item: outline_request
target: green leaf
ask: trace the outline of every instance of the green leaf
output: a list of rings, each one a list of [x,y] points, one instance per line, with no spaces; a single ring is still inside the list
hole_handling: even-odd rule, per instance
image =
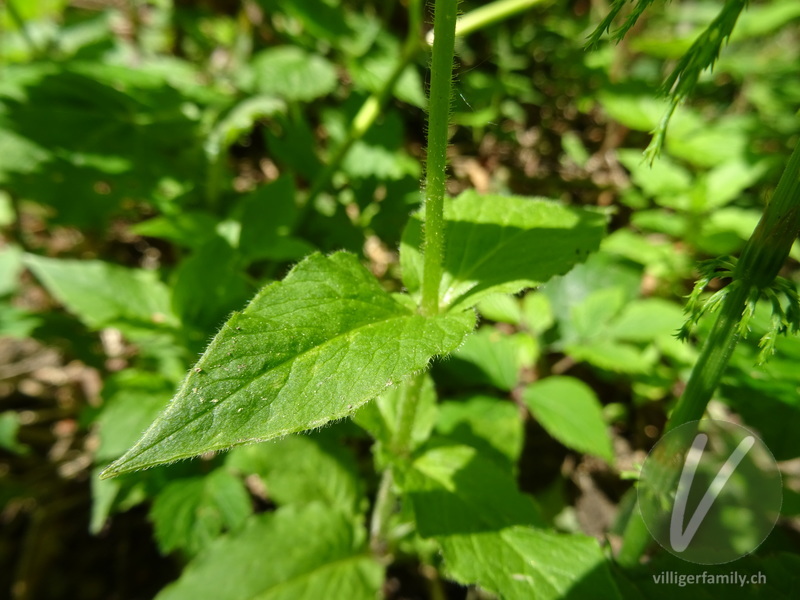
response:
[[[583,340],[589,340],[603,336],[606,332],[609,323],[622,309],[625,304],[626,298],[625,290],[618,286],[593,291],[581,302],[573,306],[571,312],[571,329],[564,332],[566,340],[575,337]]]
[[[279,167],[288,168],[309,180],[314,180],[322,168],[320,161],[315,151],[317,140],[310,124],[302,113],[297,113],[293,111],[285,117],[279,117],[275,119],[277,127],[266,128],[265,135],[269,156],[274,157]]]
[[[436,428],[437,433],[460,443],[469,445],[477,449],[486,457],[496,457],[501,464],[515,465],[522,451],[524,440],[523,424],[519,414],[519,410],[513,403],[488,396],[476,395],[461,401],[445,401],[440,405]]]
[[[447,574],[461,584],[475,584],[506,599],[553,599],[566,597],[619,598],[596,540],[582,536],[558,534],[531,526],[542,524],[532,501],[517,490],[514,478],[495,463],[482,456],[476,449],[463,446],[451,446],[431,449],[415,461],[403,485],[412,502],[420,536],[435,538],[441,547]]]
[[[604,218],[601,214],[570,208],[548,200],[482,195],[470,190],[445,204],[447,250],[444,268],[445,272],[440,290],[441,305],[459,308],[472,306],[487,295],[500,292],[515,293],[526,287],[534,287],[556,275],[563,274],[597,248],[604,232]],[[411,218],[404,233],[401,248],[401,261],[404,282],[410,293],[416,294],[420,288],[423,261],[419,250],[422,232],[422,219],[418,213]]]
[[[26,254],[24,262],[53,296],[90,328],[97,329],[110,326],[123,328],[127,325],[139,328],[156,328],[163,325],[173,325],[177,322],[170,309],[169,290],[159,279],[155,272],[139,269],[131,269],[97,260],[79,260],[53,259]]]
[[[474,327],[474,316],[470,311],[426,318],[394,300],[352,254],[337,253],[330,256],[312,255],[293,269],[284,281],[266,286],[242,313],[233,314],[184,381],[169,407],[126,455],[104,472],[107,477],[211,451],[268,439],[316,427],[346,416],[390,386],[425,368],[432,357],[452,351]]]
[[[621,600],[620,595],[615,585],[602,552],[596,540],[582,535],[564,534],[518,526],[514,526],[495,532],[488,532],[471,536],[453,536],[441,542],[442,551],[448,575],[463,584],[475,584],[498,595],[505,600],[561,600],[565,598],[588,598],[608,600]]]
[[[346,44],[349,39],[355,38],[358,33],[348,26],[343,8],[323,0],[294,0],[290,2],[279,2],[277,8],[286,12],[299,21],[312,37],[327,41],[335,45]]]
[[[169,78],[155,71],[94,61],[62,61],[57,64],[42,61],[34,67],[9,68],[3,77],[11,79],[11,90],[0,90],[0,105],[4,124],[31,143],[16,144],[17,136],[0,141],[0,145],[15,147],[24,154],[1,168],[5,180],[11,184],[17,195],[51,205],[56,211],[50,218],[78,225],[100,227],[123,203],[151,202],[164,194],[164,186],[193,185],[205,161],[203,157],[199,106],[170,83]],[[38,166],[32,173],[31,164]]]
[[[624,301],[629,302],[639,297],[641,285],[641,270],[614,256],[603,252],[599,252],[590,256],[585,263],[577,265],[565,276],[555,278],[543,287],[541,291],[550,301],[550,307],[557,320],[564,338],[576,335],[574,331],[567,335],[573,328],[572,315],[576,306],[584,302],[594,292],[601,289],[619,287],[623,292]]]
[[[614,120],[632,129],[640,131],[650,131],[655,128],[668,107],[668,103],[661,98],[655,98],[650,90],[632,89],[620,86],[606,88],[599,93],[597,97],[599,102],[606,113]]]
[[[215,230],[218,220],[211,213],[199,211],[184,210],[176,214],[161,215],[136,224],[131,227],[131,232],[138,235],[164,239],[189,248],[198,248],[216,235]]]
[[[373,124],[356,142],[348,141],[348,132],[361,107],[360,98],[352,98],[343,108],[323,110],[323,121],[333,148],[347,142],[352,144],[341,164],[342,171],[354,179],[398,180],[409,175],[418,180],[420,174],[420,162],[405,151],[405,125],[398,111],[386,109],[379,122]]]
[[[714,123],[710,123],[699,119],[695,127],[679,127],[677,123],[673,124],[671,134],[667,138],[667,147],[671,155],[684,160],[694,165],[702,167],[713,167],[727,163],[741,161],[748,155],[749,140],[747,131],[759,125],[754,116],[732,116]]]
[[[176,480],[170,483],[157,497],[151,508],[150,517],[154,525],[154,536],[162,553],[168,553],[178,549],[185,550],[187,554],[194,555],[202,550],[225,529],[234,531],[240,528],[252,511],[251,501],[246,489],[240,479],[222,469],[216,469],[207,476]]]
[[[595,366],[608,371],[623,373],[646,373],[651,372],[659,354],[650,346],[643,352],[641,348],[631,344],[602,339],[590,340],[592,341],[569,344],[565,347],[565,351],[575,360],[588,362]]]
[[[359,88],[367,90],[373,93],[379,93],[397,64],[401,59],[401,48],[395,39],[386,36],[379,37],[375,46],[369,55],[351,60],[348,65],[348,71],[354,82]],[[411,65],[404,70],[394,87],[393,93],[399,99],[419,108],[424,108],[427,101],[423,82],[415,65]]]
[[[529,385],[523,392],[523,400],[533,415],[550,435],[571,449],[596,455],[612,464],[614,458],[611,442],[602,414],[602,407],[592,389],[578,379],[562,376],[551,376]]]
[[[256,474],[263,480],[269,498],[278,505],[302,505],[321,500],[326,506],[335,508],[347,514],[358,514],[363,508],[364,492],[354,457],[338,437],[330,434],[330,428],[310,435],[288,436],[280,440],[236,448],[226,458],[226,466],[244,474]]]
[[[509,391],[514,388],[517,383],[520,371],[523,367],[532,365],[538,357],[539,351],[536,340],[526,333],[506,334],[494,327],[483,327],[466,339],[464,343],[453,355],[452,359],[443,364],[443,368],[455,374],[464,380],[470,380],[489,384],[502,390]]]
[[[532,498],[519,492],[515,479],[509,469],[481,453],[477,447],[451,444],[430,448],[414,461],[399,485],[412,501],[419,534],[423,537],[439,537],[457,534],[473,534],[488,531],[495,531],[515,525],[544,525]]]
[[[395,438],[397,423],[397,409],[409,382],[405,382],[399,386],[387,390],[374,401],[365,405],[352,417],[354,422],[369,432],[372,437],[382,442],[386,447],[390,446]],[[411,439],[412,449],[424,442],[428,439],[436,421],[437,411],[437,399],[433,382],[430,376],[426,376],[420,390]]]
[[[253,290],[246,280],[241,256],[226,239],[218,235],[210,239],[188,258],[182,261],[175,272],[173,286],[173,307],[175,312],[179,314],[184,324],[193,326],[204,332],[215,329],[226,317],[249,297]]]
[[[245,134],[251,131],[256,123],[261,119],[285,112],[285,104],[280,100],[271,96],[254,96],[246,99],[233,106],[228,113],[216,123],[205,144],[205,150],[212,162]]]
[[[0,413],[0,448],[1,448],[20,455],[27,454],[31,449],[27,446],[20,443],[17,439],[17,434],[20,424],[20,417],[19,413],[12,411],[9,411]]]
[[[662,157],[651,166],[644,159],[640,150],[626,149],[618,149],[617,153],[618,159],[631,173],[631,180],[650,197],[671,196],[687,192],[691,188],[692,179],[688,170],[666,157]]]
[[[348,518],[319,502],[303,508],[287,507],[249,519],[241,532],[218,539],[203,553],[188,565],[178,580],[166,588],[157,596],[157,600],[241,600],[246,599],[279,600],[316,600],[328,598],[346,598],[350,600],[373,600],[377,597],[383,578],[383,567],[363,549],[364,532],[355,528]]]
[[[555,322],[555,317],[553,313],[553,308],[548,297],[540,292],[530,292],[525,295],[522,303],[523,321],[526,327],[534,334],[540,335],[552,327]]]
[[[100,463],[118,458],[137,440],[140,435],[167,405],[173,388],[159,377],[151,373],[127,369],[107,380],[103,391],[104,403],[102,411],[96,421],[99,431],[100,444],[95,454],[95,461]]]
[[[519,301],[513,296],[505,294],[495,294],[486,297],[478,303],[478,310],[482,316],[493,321],[512,324],[519,325],[523,318],[522,310]]]
[[[0,337],[11,337],[20,339],[30,337],[35,329],[41,325],[42,319],[37,315],[11,305],[6,302],[0,302]]]
[[[337,83],[337,75],[333,65],[321,56],[307,53],[303,49],[293,46],[282,46],[268,49],[257,54],[252,60],[252,67],[254,71],[255,87],[261,94],[276,96],[289,101],[307,102],[335,91]]]
[[[296,190],[291,177],[283,176],[273,182],[260,187],[242,200],[241,231],[239,241],[239,250],[250,260],[262,259],[279,260],[296,260],[313,252],[313,247],[305,241],[290,237],[297,219],[298,211],[295,201]]]
[[[767,170],[767,161],[761,161],[754,164],[744,160],[737,160],[732,162],[723,164],[709,171],[706,178],[706,206],[710,209],[716,209],[726,205],[741,195],[744,190],[754,185],[764,174]]]
[[[609,328],[610,335],[614,338],[629,341],[649,342],[660,336],[674,334],[681,326],[685,320],[682,309],[677,304],[658,298],[650,298],[629,303]]]
[[[0,183],[10,177],[6,173],[28,173],[35,172],[41,164],[45,163],[52,157],[46,150],[24,137],[0,126],[0,153],[4,158],[0,167]]]
[[[23,268],[23,252],[17,245],[5,245],[0,252],[0,297],[12,294],[16,292],[19,286],[19,277]]]

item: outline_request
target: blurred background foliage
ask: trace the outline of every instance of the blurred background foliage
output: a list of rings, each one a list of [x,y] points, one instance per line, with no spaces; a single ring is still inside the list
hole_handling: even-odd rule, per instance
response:
[[[0,8],[0,483],[0,587],[14,598],[147,599],[179,574],[183,565],[225,531],[237,531],[251,514],[321,495],[364,515],[376,483],[367,433],[350,421],[311,435],[100,482],[95,473],[125,450],[166,403],[188,367],[229,313],[311,251],[355,251],[391,291],[399,290],[397,247],[408,216],[418,205],[424,142],[426,52],[403,54],[408,17],[403,1],[334,0],[7,0]],[[482,303],[480,333],[432,373],[443,402],[429,427],[511,460],[523,490],[534,495],[557,528],[613,537],[615,518],[628,507],[624,477],[652,445],[694,362],[695,346],[674,340],[697,260],[739,251],[749,236],[800,132],[800,4],[795,0],[751,1],[715,67],[673,116],[662,155],[652,169],[642,162],[642,152],[668,104],[656,93],[669,69],[720,10],[719,0],[655,3],[623,41],[586,52],[584,42],[609,8],[603,0],[549,1],[458,40],[449,189],[550,197],[569,204],[604,207],[611,218],[601,251],[568,274],[520,297],[493,297]],[[755,368],[755,341],[739,347],[711,413],[743,421],[758,430],[785,468],[786,518],[765,549],[797,548],[800,438],[800,340],[780,340],[778,355],[763,368]],[[387,597],[433,597],[433,587],[461,599],[466,591],[419,570],[418,560],[436,566],[436,557],[412,539],[387,576]],[[545,397],[575,392],[614,436],[583,447],[548,419]],[[370,95],[380,96],[392,71],[400,70],[379,117],[361,138],[352,136],[352,121]],[[782,274],[796,281],[798,248]],[[463,13],[483,3],[463,0]]]

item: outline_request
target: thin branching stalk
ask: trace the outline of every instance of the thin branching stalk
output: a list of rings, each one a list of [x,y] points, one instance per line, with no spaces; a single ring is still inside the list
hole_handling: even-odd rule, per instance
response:
[[[365,101],[354,118],[343,142],[336,149],[321,172],[314,179],[302,209],[304,216],[312,209],[316,198],[329,184],[333,176],[339,168],[355,142],[362,138],[377,120],[404,71],[419,53],[423,47],[421,38],[422,0],[410,0],[408,9],[409,21],[407,34],[400,57],[393,70],[380,89],[369,96]]]

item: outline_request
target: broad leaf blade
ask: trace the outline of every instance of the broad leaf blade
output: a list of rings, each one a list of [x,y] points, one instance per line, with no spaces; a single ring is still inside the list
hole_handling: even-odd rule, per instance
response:
[[[444,268],[445,272],[440,290],[442,306],[463,307],[472,306],[491,293],[515,293],[526,287],[533,287],[567,271],[598,248],[604,232],[604,218],[601,214],[567,207],[549,200],[514,197],[480,195],[469,190],[445,204],[447,250]],[[404,283],[412,295],[419,290],[422,273],[422,258],[419,250],[422,233],[422,219],[417,213],[410,221],[403,236],[401,255]]]
[[[493,459],[500,464],[514,467],[522,452],[524,441],[524,427],[518,409],[513,403],[488,396],[476,395],[460,401],[444,401],[440,406],[439,414],[435,430],[441,435],[473,447],[487,458]]]
[[[523,400],[533,415],[552,436],[569,448],[599,456],[611,464],[614,459],[611,441],[602,414],[602,407],[592,389],[580,380],[564,376],[551,376],[536,382],[526,388],[523,393]]]
[[[448,574],[459,582],[475,584],[498,595],[505,600],[559,600],[565,598],[590,598],[606,600],[620,600],[620,595],[613,581],[601,550],[596,540],[582,535],[563,534],[520,526],[515,526],[495,532],[488,532],[470,536],[452,536],[441,541],[442,551]]]
[[[410,498],[414,508],[418,532],[423,537],[441,538],[454,535],[465,535],[497,531],[516,525],[543,525],[537,506],[531,498],[519,492],[511,470],[501,466],[491,458],[485,456],[475,447],[451,444],[429,449],[414,462],[401,485]]]
[[[268,96],[277,96],[290,102],[294,101],[307,102],[333,92],[337,84],[336,68],[320,55],[310,54],[295,46],[279,46],[262,51],[253,58],[252,63],[254,74],[254,87],[262,94]]]
[[[474,327],[474,314],[465,311],[426,319],[393,299],[352,254],[339,253],[326,257],[316,253],[303,261],[281,282],[266,286],[242,313],[235,313],[213,340],[164,413],[129,452],[105,471],[104,476],[111,476],[249,442],[261,441],[320,426],[348,415],[389,386],[426,367],[431,357],[452,351]]]
[[[177,324],[170,308],[169,290],[159,279],[155,272],[141,269],[132,269],[97,260],[82,260],[52,259],[30,254],[25,256],[24,262],[54,297],[88,326],[94,329],[110,326],[123,327],[128,326],[150,328]]]
[[[178,581],[170,585],[157,596],[157,600],[238,600],[247,599],[292,600],[317,600],[327,598],[346,598],[350,600],[372,600],[377,597],[383,578],[383,567],[362,549],[364,533],[356,529],[348,518],[319,503],[300,509],[288,507],[249,519],[243,531],[236,535],[219,539],[186,567]]]
[[[177,479],[160,492],[152,506],[150,517],[154,525],[154,535],[161,551],[165,554],[180,549],[193,556],[202,550],[225,529],[238,530],[252,511],[251,503],[246,489],[240,479],[223,469],[217,469],[206,476]]]
[[[336,429],[335,425],[310,435],[294,435],[270,442],[239,447],[230,452],[226,458],[226,465],[236,471],[249,475],[254,474],[262,479],[270,500],[278,505],[304,505],[321,501],[328,507],[335,508],[346,514],[358,514],[365,510],[366,500],[355,457],[339,436],[335,435]]]
[[[413,504],[419,535],[434,538],[440,544],[448,575],[463,584],[476,584],[508,600],[555,599],[569,597],[615,599],[619,596],[597,542],[584,536],[559,534],[535,527],[542,523],[532,502],[517,490],[512,475],[481,455],[476,449],[464,446],[433,448],[416,460],[403,485]]]

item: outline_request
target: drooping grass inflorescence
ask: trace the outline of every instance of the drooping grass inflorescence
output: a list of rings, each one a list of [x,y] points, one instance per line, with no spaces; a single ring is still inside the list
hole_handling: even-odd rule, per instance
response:
[[[698,36],[661,86],[660,93],[669,99],[668,107],[652,134],[652,139],[645,152],[645,158],[651,165],[660,152],[664,143],[669,123],[678,105],[692,93],[702,73],[706,70],[712,68],[719,56],[723,45],[728,41],[739,17],[748,4],[749,0],[727,0],[717,15]],[[628,3],[633,3],[635,0],[614,0],[609,13],[589,37],[587,47],[592,48],[597,47],[606,32],[610,31],[613,23]],[[653,4],[655,0],[636,0],[631,12],[620,27],[611,33],[611,38],[619,42],[636,23],[644,12]]]

